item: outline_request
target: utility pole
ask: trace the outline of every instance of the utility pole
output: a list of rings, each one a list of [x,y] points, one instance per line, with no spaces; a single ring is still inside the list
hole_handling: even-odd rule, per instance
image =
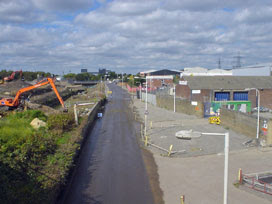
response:
[[[142,101],[142,85],[140,81],[140,101]]]
[[[122,86],[121,86],[123,89],[123,71],[122,74]]]
[[[145,131],[144,129],[145,133],[144,131],[145,136],[145,140],[146,138],[147,134],[146,136],[147,130],[147,116],[148,112],[147,107],[147,91],[148,87],[147,78],[146,76],[146,90],[145,105]]]
[[[175,113],[176,111],[176,85],[174,83],[174,90],[173,88],[174,94],[174,109],[173,107]]]

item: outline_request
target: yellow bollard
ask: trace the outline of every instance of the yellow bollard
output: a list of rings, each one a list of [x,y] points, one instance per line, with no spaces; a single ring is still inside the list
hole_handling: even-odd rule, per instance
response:
[[[150,121],[150,129],[152,129],[152,121]]]
[[[239,168],[238,175],[238,180],[241,185],[242,183],[242,170],[243,169]]]
[[[148,142],[148,138],[149,137],[145,136],[145,146],[147,146]]]
[[[172,152],[173,145],[170,145],[169,149],[168,158],[171,154],[171,150]]]
[[[185,196],[183,194],[180,198],[181,204],[185,204]]]

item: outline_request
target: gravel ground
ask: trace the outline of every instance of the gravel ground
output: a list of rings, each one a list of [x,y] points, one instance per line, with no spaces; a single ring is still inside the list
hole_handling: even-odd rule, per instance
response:
[[[176,151],[180,152],[172,155],[172,156],[179,157],[197,156],[204,155],[222,153],[224,150],[224,136],[218,136],[200,135],[201,132],[212,133],[221,133],[230,132],[230,151],[239,151],[247,149],[243,144],[243,143],[251,139],[247,137],[247,136],[235,133],[234,131],[225,129],[219,125],[209,124],[207,118],[198,118],[195,116],[177,113],[148,104],[147,129],[147,134],[150,138],[151,143],[153,143],[165,149],[169,149],[170,145],[174,145],[172,151]],[[140,117],[142,121],[144,121],[145,103],[140,101],[139,99],[134,99],[134,104]],[[194,133],[192,139],[180,139],[176,138],[175,133],[182,130],[192,130]],[[153,147],[149,147],[153,153],[158,154],[165,154],[167,153]],[[185,150],[185,152],[181,151]]]

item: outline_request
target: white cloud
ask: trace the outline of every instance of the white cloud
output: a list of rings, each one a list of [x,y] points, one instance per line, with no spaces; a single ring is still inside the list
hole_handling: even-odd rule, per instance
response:
[[[32,0],[32,1],[36,7],[43,10],[54,11],[63,11],[65,12],[70,11],[85,10],[89,8],[93,5],[94,1],[92,0]]]
[[[151,1],[115,0],[109,2],[105,0],[81,0],[77,1],[69,0],[1,0],[0,5],[0,68],[8,68],[27,67],[59,73],[70,71],[78,71],[83,67],[93,71],[103,67],[115,70],[134,73],[145,69],[156,68],[173,68],[178,69],[188,66],[201,66],[215,68],[219,56],[222,60],[222,67],[231,68],[233,57],[239,50],[243,58],[243,62],[247,64],[261,62],[271,62],[272,26],[272,3],[268,0],[259,1],[251,0],[244,1],[240,0],[219,1],[211,0],[206,1],[198,0],[169,0]]]

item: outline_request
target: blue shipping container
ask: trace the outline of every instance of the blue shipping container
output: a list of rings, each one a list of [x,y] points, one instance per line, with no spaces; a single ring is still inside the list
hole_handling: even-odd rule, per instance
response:
[[[234,92],[233,95],[233,100],[236,101],[248,101],[248,92]]]
[[[229,101],[230,99],[230,92],[216,92],[215,95],[215,101]]]

